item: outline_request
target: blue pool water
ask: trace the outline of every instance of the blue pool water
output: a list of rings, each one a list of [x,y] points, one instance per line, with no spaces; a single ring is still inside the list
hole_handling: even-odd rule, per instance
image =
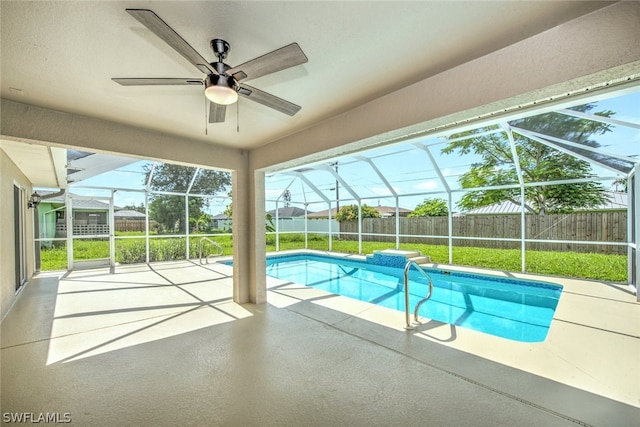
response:
[[[433,281],[433,296],[420,307],[419,316],[471,329],[509,339],[525,342],[540,342],[545,340],[562,290],[561,286],[543,282],[492,277],[484,275],[450,272],[434,269],[425,269]],[[308,254],[267,257],[267,275],[404,312],[404,288],[403,269],[379,266],[360,261]],[[427,294],[428,283],[424,276],[412,268],[410,275],[410,304],[412,315],[415,304]]]

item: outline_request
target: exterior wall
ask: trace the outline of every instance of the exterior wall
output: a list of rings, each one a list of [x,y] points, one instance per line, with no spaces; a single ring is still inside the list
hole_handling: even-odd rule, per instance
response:
[[[14,302],[16,297],[15,284],[14,208],[13,203],[13,194],[14,182],[25,189],[25,199],[34,191],[32,185],[24,175],[9,158],[4,151],[0,148],[0,319],[3,319]],[[25,242],[27,255],[26,260],[27,278],[29,279],[34,273],[33,209],[27,209],[25,200],[25,217],[26,237]]]

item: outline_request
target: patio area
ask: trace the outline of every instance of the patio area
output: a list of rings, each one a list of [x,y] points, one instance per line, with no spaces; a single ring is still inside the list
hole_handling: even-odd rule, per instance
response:
[[[221,264],[202,265],[186,261],[121,266],[92,270],[38,274],[25,288],[2,325],[2,412],[69,413],[73,422],[83,425],[177,425],[462,425],[477,426],[634,425],[640,415],[638,355],[640,351],[640,307],[628,287],[583,280],[544,278],[565,286],[548,337],[543,343],[519,343],[430,320],[409,333],[403,329],[403,313],[269,278],[267,305],[237,305],[232,300],[232,267]],[[522,273],[482,272],[525,277]]]

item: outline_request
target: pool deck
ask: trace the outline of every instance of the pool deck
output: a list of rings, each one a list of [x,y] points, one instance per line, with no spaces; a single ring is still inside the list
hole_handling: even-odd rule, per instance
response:
[[[424,267],[441,268],[445,270],[486,274],[500,277],[536,280],[562,285],[563,289],[546,341],[539,343],[518,342],[423,318],[422,324],[409,331],[404,330],[405,313],[343,297],[269,278],[270,303],[283,307],[298,301],[304,301],[330,309],[327,317],[320,316],[319,320],[382,345],[388,345],[385,340],[376,338],[379,330],[365,325],[364,330],[357,327],[361,320],[417,338],[461,351],[559,383],[632,405],[640,408],[640,305],[629,286],[592,281],[427,263]],[[492,383],[492,374],[488,375],[458,366],[448,366],[447,369],[486,383]],[[363,256],[313,251],[306,252],[363,260]],[[557,397],[541,395],[545,401]],[[390,348],[402,352],[402,346]],[[505,383],[502,377],[498,383]]]
[[[1,325],[1,412],[69,412],[78,425],[355,425],[563,426],[567,425],[636,426],[640,417],[640,305],[628,287],[589,281],[454,267],[458,270],[554,282],[565,286],[547,338],[543,343],[521,343],[426,319],[412,331],[405,331],[403,313],[268,277],[268,305],[236,304],[231,300],[232,267],[218,263],[205,265],[181,262],[118,266],[113,273],[106,269],[41,274],[30,281]]]

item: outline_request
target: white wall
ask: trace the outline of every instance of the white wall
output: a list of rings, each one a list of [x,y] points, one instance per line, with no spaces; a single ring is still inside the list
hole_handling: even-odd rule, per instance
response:
[[[304,217],[295,217],[297,218],[283,219],[278,219],[278,232],[296,232],[303,233],[305,230],[305,221]],[[329,232],[329,219],[309,219],[307,222],[307,229],[308,233],[313,233],[318,232],[325,233]],[[331,229],[334,234],[339,234],[340,228],[340,223],[335,220],[331,220]]]
[[[0,269],[0,319],[4,318],[16,298],[15,284],[14,208],[13,199],[14,183],[24,188],[26,200],[33,190],[31,183],[9,158],[4,151],[0,148]],[[26,247],[27,257],[26,261],[27,273],[27,279],[33,275],[34,269],[33,214],[33,210],[27,208],[25,199],[24,211],[25,215],[24,221],[26,228]]]

